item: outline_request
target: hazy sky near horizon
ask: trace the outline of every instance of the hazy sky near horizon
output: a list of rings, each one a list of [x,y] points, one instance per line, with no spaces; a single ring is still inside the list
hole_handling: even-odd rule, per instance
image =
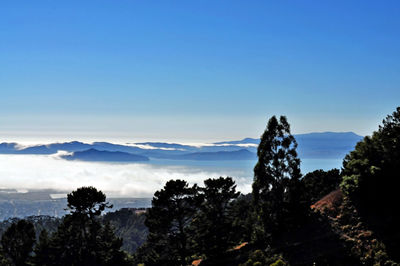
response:
[[[118,1],[30,1],[1,1],[0,6],[0,140],[35,139],[96,139],[208,141],[260,136],[270,115],[287,115],[294,133],[318,131],[353,131],[362,135],[370,134],[385,116],[393,112],[400,102],[400,1],[149,1],[122,0]]]

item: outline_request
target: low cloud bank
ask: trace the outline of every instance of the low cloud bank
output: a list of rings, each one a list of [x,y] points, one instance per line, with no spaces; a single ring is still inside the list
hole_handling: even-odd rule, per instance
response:
[[[51,189],[68,192],[82,186],[93,186],[105,192],[108,196],[115,197],[152,197],[155,191],[163,187],[166,182],[171,179],[183,179],[187,181],[191,184],[196,183],[202,186],[204,180],[208,178],[215,178],[221,176],[231,176],[237,181],[237,189],[246,194],[251,191],[252,178],[249,169],[234,169],[226,167],[213,167],[169,165],[156,165],[136,163],[130,164],[94,163],[90,162],[68,161],[59,158],[59,156],[49,155],[0,155],[0,188],[25,190],[42,189]]]

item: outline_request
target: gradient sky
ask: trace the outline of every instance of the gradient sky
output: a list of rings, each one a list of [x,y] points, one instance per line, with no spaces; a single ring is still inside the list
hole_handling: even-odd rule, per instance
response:
[[[318,131],[352,131],[364,135],[370,134],[387,114],[392,113],[400,103],[400,1],[273,1],[139,1],[130,0],[106,1],[57,1],[27,0],[23,1],[0,1],[0,140],[21,139],[103,139],[208,141],[260,136],[270,115],[286,114],[294,133]]]

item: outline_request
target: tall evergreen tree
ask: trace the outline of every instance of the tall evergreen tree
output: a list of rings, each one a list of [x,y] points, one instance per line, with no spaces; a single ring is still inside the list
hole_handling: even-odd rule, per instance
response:
[[[279,120],[274,116],[268,122],[267,127],[261,138],[257,151],[258,161],[254,169],[253,198],[256,221],[254,236],[254,240],[259,241],[272,240],[277,233],[294,226],[301,216],[304,209],[301,198],[302,193],[300,180],[301,176],[300,167],[300,160],[296,154],[297,142],[290,132],[290,126],[285,116],[281,116]]]
[[[48,257],[41,256],[34,259],[38,261],[38,264],[49,265],[127,265],[124,252],[120,250],[123,242],[115,236],[109,225],[103,226],[99,220],[99,216],[104,209],[111,206],[106,202],[106,198],[104,193],[92,187],[82,187],[68,194],[68,206],[72,213],[65,216],[61,224],[48,243],[50,253]]]
[[[204,181],[205,187],[201,189],[201,203],[198,214],[196,216],[193,223],[195,229],[194,232],[194,241],[200,252],[210,258],[214,258],[222,255],[227,249],[232,247],[234,238],[233,225],[233,218],[231,211],[233,200],[237,198],[240,193],[236,191],[236,185],[232,178],[229,177],[225,178],[221,177],[217,179],[208,179]]]
[[[191,253],[189,247],[189,238],[188,227],[193,218],[193,216],[196,211],[196,200],[197,186],[190,187],[186,181],[180,180],[171,180],[166,183],[163,189],[155,193],[152,202],[152,207],[148,212],[145,223],[149,230],[146,246],[140,250],[147,255],[140,258],[148,265],[187,265],[186,259]]]

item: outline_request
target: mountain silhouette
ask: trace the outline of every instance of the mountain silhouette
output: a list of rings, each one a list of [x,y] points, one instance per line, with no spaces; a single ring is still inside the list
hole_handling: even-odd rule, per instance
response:
[[[114,151],[101,151],[94,149],[90,149],[88,150],[75,152],[70,155],[62,155],[61,157],[68,160],[92,161],[99,162],[131,162],[148,161],[150,158],[143,156],[124,152]]]
[[[79,156],[85,157],[85,160],[108,161],[115,161],[119,156],[123,161],[122,153],[126,156],[124,160],[131,161],[135,161],[135,158],[128,156],[141,156],[147,158],[182,160],[254,160],[258,144],[260,140],[253,138],[246,138],[241,140],[218,142],[201,146],[187,145],[175,143],[153,142],[146,142],[123,145],[104,142],[95,142],[91,144],[76,141],[61,143],[54,143],[46,145],[37,145],[24,148],[15,143],[0,143],[0,154],[54,154],[61,151],[73,152],[75,157]],[[315,158],[324,159],[341,159],[349,152],[354,149],[356,143],[364,138],[352,132],[323,132],[321,133],[311,133],[294,135],[298,143],[298,154],[301,159]],[[120,152],[121,154],[110,155],[108,152]],[[71,159],[74,157],[65,157]]]

